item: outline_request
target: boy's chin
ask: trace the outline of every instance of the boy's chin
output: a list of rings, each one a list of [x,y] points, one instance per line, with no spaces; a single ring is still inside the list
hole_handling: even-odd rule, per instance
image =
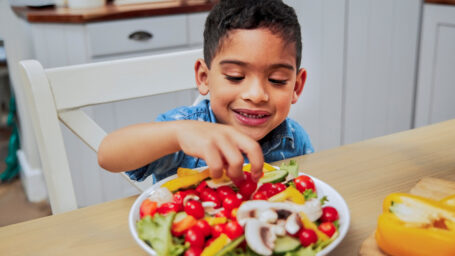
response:
[[[245,128],[241,130],[243,131],[242,132],[247,135],[251,138],[255,140],[255,141],[259,141],[263,138],[268,134],[268,132],[262,129],[257,129]]]

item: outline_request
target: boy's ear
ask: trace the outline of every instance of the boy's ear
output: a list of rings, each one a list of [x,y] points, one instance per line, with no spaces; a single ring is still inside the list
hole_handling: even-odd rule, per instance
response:
[[[301,68],[297,74],[296,79],[292,101],[292,104],[296,103],[302,92],[304,87],[305,82],[307,77],[307,73],[305,69],[303,68]]]
[[[208,80],[208,76],[209,70],[204,60],[202,59],[197,59],[197,60],[194,67],[195,71],[195,77],[197,86],[199,91],[201,95],[207,95],[209,91]]]

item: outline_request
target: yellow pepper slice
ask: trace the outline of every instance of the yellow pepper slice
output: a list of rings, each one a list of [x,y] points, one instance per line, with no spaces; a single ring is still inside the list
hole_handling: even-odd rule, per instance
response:
[[[385,252],[391,255],[409,256],[432,255],[444,256],[455,255],[455,211],[438,201],[414,195],[403,193],[393,193],[385,198],[383,205],[383,211],[378,220],[378,225],[375,237],[379,247]]]
[[[453,209],[454,211],[455,209],[455,194],[453,195],[449,195],[451,196],[446,197],[440,201],[442,204],[448,207]]]
[[[305,199],[302,193],[295,188],[291,186],[289,186],[289,187],[275,195],[269,198],[268,201],[273,202],[282,202],[288,200],[298,204],[303,204],[305,203]]]
[[[263,172],[267,172],[272,171],[277,169],[271,165],[267,163],[264,163],[263,168]],[[247,164],[243,166],[243,171],[247,172],[251,172],[251,164],[247,163],[249,164]]]
[[[169,191],[173,192],[179,190],[177,189],[185,188],[190,186],[199,184],[200,182],[209,177],[209,169],[205,169],[204,171],[198,172],[195,174],[186,176],[178,177],[163,184],[162,187],[166,187]]]
[[[214,240],[211,244],[202,251],[201,256],[210,256],[217,255],[215,254],[219,251],[226,245],[230,242],[230,240],[226,234],[222,234]]]
[[[177,170],[177,176],[180,177],[193,175],[198,173],[199,171],[192,169],[179,167]]]
[[[324,233],[320,231],[315,223],[310,220],[304,212],[300,212],[299,214],[303,225],[306,229],[312,229],[316,234],[318,238],[319,239],[323,241],[330,239],[330,237]],[[335,237],[335,236],[336,235],[332,236]]]
[[[227,222],[227,218],[225,217],[205,217],[204,219],[207,221],[210,226],[212,226],[218,224],[223,224]]]

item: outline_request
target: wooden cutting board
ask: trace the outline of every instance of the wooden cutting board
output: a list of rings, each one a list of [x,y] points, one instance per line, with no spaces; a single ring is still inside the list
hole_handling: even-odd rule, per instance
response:
[[[410,191],[411,194],[422,196],[433,199],[438,200],[450,195],[455,194],[455,182],[434,178],[429,177],[425,177],[418,182]],[[388,256],[380,250],[376,243],[373,232],[362,244],[359,251],[359,256]]]

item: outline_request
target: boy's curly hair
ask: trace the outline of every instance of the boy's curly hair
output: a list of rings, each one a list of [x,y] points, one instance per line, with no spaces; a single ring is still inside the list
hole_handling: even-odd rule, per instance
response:
[[[214,6],[206,20],[204,34],[204,59],[210,69],[212,60],[219,50],[223,40],[226,38],[230,30],[237,29],[248,29],[265,28],[269,29],[272,33],[277,34],[288,44],[295,43],[296,57],[296,66],[298,71],[300,66],[302,45],[300,26],[294,9],[283,3],[282,0],[220,0],[220,2]]]

